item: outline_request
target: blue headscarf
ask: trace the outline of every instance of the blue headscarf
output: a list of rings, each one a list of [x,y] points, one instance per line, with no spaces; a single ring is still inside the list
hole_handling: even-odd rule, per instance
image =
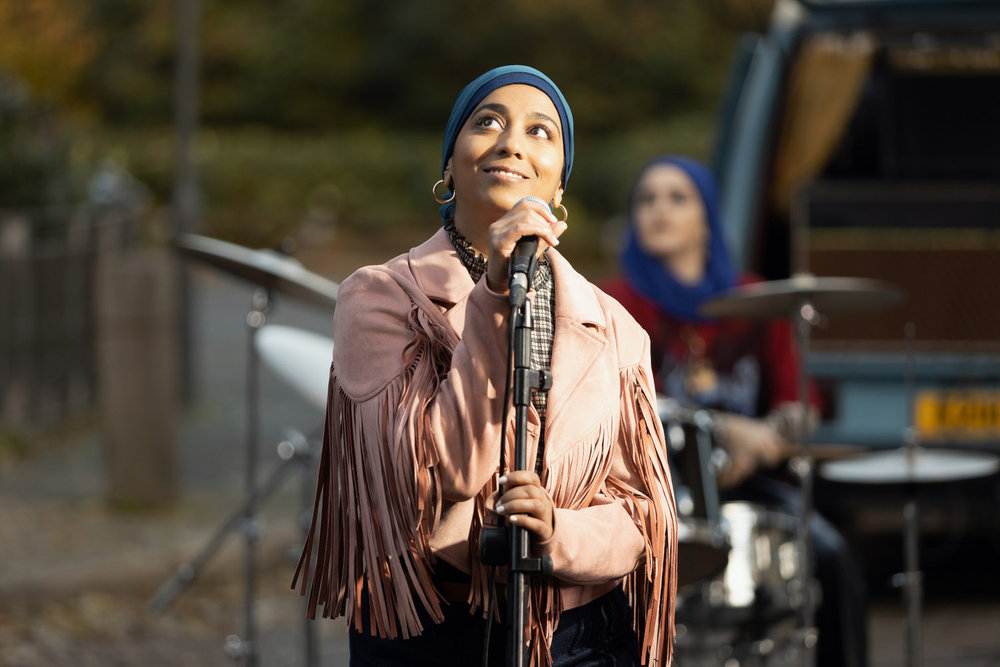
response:
[[[452,109],[444,134],[441,167],[442,174],[453,152],[457,137],[464,124],[480,102],[493,91],[504,86],[516,84],[525,84],[539,89],[549,97],[556,109],[560,119],[564,160],[562,172],[562,188],[566,186],[573,162],[574,142],[573,137],[574,131],[573,118],[569,105],[555,83],[540,71],[528,66],[510,65],[496,68],[484,73],[466,86],[459,94]],[[440,206],[440,213],[444,219],[450,209],[454,207],[454,202]]]
[[[621,262],[625,277],[631,285],[673,315],[682,319],[699,322],[705,319],[697,312],[701,303],[713,295],[733,287],[735,280],[734,272],[726,245],[718,206],[716,181],[710,170],[703,164],[690,158],[674,155],[666,155],[653,158],[641,168],[632,185],[629,195],[628,208],[629,228]],[[703,203],[710,237],[706,270],[700,284],[690,285],[679,282],[661,261],[642,250],[635,231],[634,202],[638,184],[649,169],[662,165],[672,165],[682,170],[694,183]]]

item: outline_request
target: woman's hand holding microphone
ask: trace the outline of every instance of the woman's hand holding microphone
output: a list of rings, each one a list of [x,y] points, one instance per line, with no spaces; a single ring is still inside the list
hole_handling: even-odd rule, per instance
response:
[[[489,229],[489,247],[487,277],[487,284],[490,289],[498,293],[506,293],[508,289],[508,274],[510,261],[519,240],[524,237],[535,236],[538,240],[538,257],[542,254],[547,247],[558,245],[558,238],[567,228],[567,222],[557,220],[550,208],[542,199],[535,197],[525,197],[517,202],[507,213],[492,224]]]

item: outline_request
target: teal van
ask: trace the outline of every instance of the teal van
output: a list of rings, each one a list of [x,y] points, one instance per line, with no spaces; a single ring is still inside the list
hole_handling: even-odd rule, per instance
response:
[[[822,313],[809,335],[808,371],[825,397],[825,415],[811,443],[849,446],[870,454],[902,447],[908,437],[927,447],[1000,455],[1000,37],[1000,2],[983,0],[776,0],[767,34],[746,36],[738,46],[720,108],[713,165],[719,178],[728,239],[739,267],[775,281],[799,274],[876,279],[899,287],[907,296],[899,305],[850,313]],[[962,499],[958,513],[928,502],[922,524],[937,523],[945,533],[976,524],[1000,551],[1000,485],[995,474],[976,481],[976,493]],[[900,526],[899,504],[871,502],[887,490],[824,487],[821,474],[816,499],[820,508],[877,524],[893,533]],[[950,485],[931,485],[940,500]]]
[[[814,441],[884,448],[900,446],[906,428],[913,426],[923,443],[1000,450],[1000,218],[1000,2],[907,0],[777,0],[767,35],[743,38],[722,103],[714,163],[719,179],[729,242],[742,268],[776,280],[796,273],[880,279],[901,288],[908,296],[903,304],[871,312],[827,315],[811,332],[809,370],[827,396],[827,414]],[[908,359],[912,359],[912,383],[907,380]],[[912,343],[903,333],[912,324]]]

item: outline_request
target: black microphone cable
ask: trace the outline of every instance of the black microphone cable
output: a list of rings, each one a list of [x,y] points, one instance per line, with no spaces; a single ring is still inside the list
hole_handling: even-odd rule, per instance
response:
[[[513,352],[513,346],[509,343],[513,340],[516,319],[514,315],[516,309],[512,308],[509,325],[507,358],[506,363],[506,376],[501,424],[501,432],[499,470],[499,477],[505,476],[506,460],[506,443],[507,423],[512,394]],[[489,667],[489,652],[494,603],[496,572],[497,568],[494,564],[490,569],[488,584],[489,588],[488,601],[486,612],[484,638],[482,656],[482,667]]]

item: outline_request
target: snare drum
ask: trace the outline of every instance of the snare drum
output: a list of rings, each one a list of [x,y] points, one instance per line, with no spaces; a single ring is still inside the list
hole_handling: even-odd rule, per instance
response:
[[[719,495],[716,485],[713,458],[716,451],[713,426],[710,414],[703,410],[692,411],[682,407],[675,401],[661,397],[657,402],[666,437],[678,515],[678,586],[684,586],[708,580],[724,571],[727,565],[730,549],[725,530],[721,524]]]

